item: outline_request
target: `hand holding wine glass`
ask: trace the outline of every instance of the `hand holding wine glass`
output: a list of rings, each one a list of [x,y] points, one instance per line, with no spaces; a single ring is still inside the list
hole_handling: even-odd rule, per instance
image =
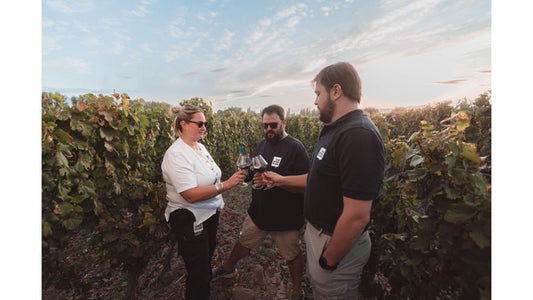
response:
[[[268,183],[269,185],[274,186],[280,186],[282,183],[284,178],[283,176],[271,171],[268,171],[261,174],[264,181]]]
[[[262,155],[258,155],[252,158],[252,164],[254,171],[254,182],[261,181],[262,181],[262,177],[261,174],[266,171],[268,164]],[[253,189],[264,189],[266,185],[255,184],[255,183],[251,185]]]
[[[249,169],[252,163],[250,156],[246,153],[245,154],[244,147],[240,145],[239,151],[239,155],[236,163],[237,167],[244,171],[248,176],[249,174]],[[249,185],[245,182],[244,182],[239,186],[243,187],[247,187]]]

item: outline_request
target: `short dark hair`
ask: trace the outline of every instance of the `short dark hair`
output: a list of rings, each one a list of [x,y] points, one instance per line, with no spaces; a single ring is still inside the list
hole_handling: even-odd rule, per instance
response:
[[[325,87],[328,92],[330,91],[332,87],[336,84],[340,85],[343,93],[346,97],[356,102],[360,103],[361,97],[361,81],[357,72],[351,64],[347,62],[338,62],[338,63],[330,65],[322,69],[315,77],[312,81],[313,84],[319,83]]]
[[[277,105],[270,105],[262,110],[261,115],[262,118],[264,115],[265,114],[270,114],[268,115],[275,113],[279,116],[282,121],[285,119],[285,114],[284,110],[281,106]]]

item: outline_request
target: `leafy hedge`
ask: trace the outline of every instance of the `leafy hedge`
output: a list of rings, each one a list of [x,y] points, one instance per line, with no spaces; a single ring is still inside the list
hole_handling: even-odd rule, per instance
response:
[[[374,206],[371,228],[373,243],[372,257],[364,272],[361,291],[367,296],[395,299],[442,298],[448,297],[464,299],[490,297],[490,230],[490,143],[491,115],[490,96],[485,93],[472,102],[464,101],[455,106],[445,103],[414,110],[397,109],[385,115],[369,108],[369,113],[383,135],[387,150],[387,165],[385,183]],[[139,275],[151,258],[158,257],[166,242],[168,229],[163,216],[166,203],[160,164],[164,153],[173,140],[171,133],[172,116],[168,104],[147,102],[142,99],[131,101],[126,94],[109,96],[89,94],[74,98],[72,105],[67,105],[62,95],[42,93],[42,205],[43,289],[53,284],[58,287],[75,288],[82,294],[95,283],[85,281],[77,272],[83,264],[101,260],[103,269],[122,268],[129,273],[129,289],[121,293],[127,297],[132,296]],[[238,146],[243,145],[251,152],[262,137],[261,117],[253,112],[234,108],[213,113],[211,106],[199,97],[181,102],[202,106],[211,125],[203,142],[228,178],[234,171]],[[316,117],[300,114],[287,117],[287,132],[302,141],[310,154],[313,150],[322,126]],[[95,249],[77,254],[80,259],[73,260],[65,253],[68,240],[83,231],[90,237],[83,249]]]
[[[75,232],[82,229],[93,234],[88,244],[99,249],[96,259],[106,261],[105,268],[124,267],[130,275],[131,282],[130,287],[134,287],[136,278],[144,268],[149,258],[160,249],[165,236],[166,226],[161,218],[166,206],[164,185],[161,179],[160,165],[164,151],[171,141],[168,111],[160,107],[146,109],[143,101],[130,102],[127,95],[100,96],[86,95],[79,97],[72,107],[66,105],[60,95],[43,93],[42,100],[42,128],[43,132],[42,153],[42,209],[43,287],[55,282],[62,286],[72,286],[82,290],[90,287],[91,283],[85,282],[77,274],[78,269],[91,253],[86,253],[85,258],[77,261],[69,261],[64,250],[69,237]]]

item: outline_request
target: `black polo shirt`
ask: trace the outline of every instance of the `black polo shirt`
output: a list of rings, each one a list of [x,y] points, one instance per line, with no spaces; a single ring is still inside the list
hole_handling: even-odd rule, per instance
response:
[[[267,190],[252,190],[252,200],[248,212],[252,220],[261,230],[270,231],[275,231],[298,230],[304,225],[303,202],[303,193],[292,193],[278,187],[274,187]],[[306,174],[309,169],[309,157],[303,144],[297,139],[289,135],[277,143],[271,143],[263,139],[256,148],[254,155],[261,154],[269,164],[266,170],[273,171],[284,176],[291,175],[299,175]]]
[[[305,218],[313,224],[329,232],[333,232],[337,221],[343,210],[343,196],[359,200],[374,200],[377,196],[383,181],[385,162],[385,150],[383,141],[377,128],[362,110],[355,110],[346,114],[334,122],[323,127],[317,145],[311,158],[311,165],[304,197],[304,210]]]

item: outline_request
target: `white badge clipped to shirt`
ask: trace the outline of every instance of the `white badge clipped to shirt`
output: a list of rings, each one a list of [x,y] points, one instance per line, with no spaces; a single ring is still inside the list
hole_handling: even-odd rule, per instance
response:
[[[276,168],[279,167],[280,163],[282,159],[281,157],[274,156],[272,161],[271,166],[276,167]]]
[[[318,159],[321,160],[322,160],[323,157],[326,151],[326,149],[322,147],[321,148],[318,153],[317,156]]]
[[[197,224],[199,225],[194,225],[194,222],[193,225],[193,231],[195,236],[196,236],[200,235],[203,231],[203,223]]]

